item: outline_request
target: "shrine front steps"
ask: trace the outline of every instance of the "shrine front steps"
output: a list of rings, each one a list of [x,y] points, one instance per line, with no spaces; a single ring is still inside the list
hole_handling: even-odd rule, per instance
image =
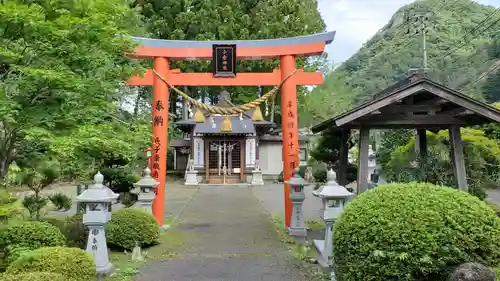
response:
[[[225,180],[223,175],[210,175],[209,177],[208,184],[236,184],[240,183],[240,175],[226,175],[225,178]]]

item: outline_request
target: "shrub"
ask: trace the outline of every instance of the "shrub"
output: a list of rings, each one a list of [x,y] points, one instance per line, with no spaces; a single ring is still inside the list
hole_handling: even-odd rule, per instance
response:
[[[141,209],[133,208],[125,208],[113,213],[111,220],[106,224],[107,240],[109,244],[125,249],[132,249],[136,246],[136,242],[141,246],[148,246],[157,243],[160,234],[158,225],[154,217]]]
[[[67,278],[60,274],[47,272],[26,272],[28,273],[14,274],[16,275],[10,274],[4,274],[0,276],[0,281],[28,281],[26,280],[33,281],[67,281]]]
[[[422,157],[415,152],[415,138],[413,137],[407,142],[394,147],[390,150],[385,149],[386,152],[391,152],[383,159],[377,158],[382,165],[382,171],[388,181],[395,182],[404,182],[421,181],[450,186],[455,184],[453,172],[452,162],[450,158],[450,149],[448,132],[444,130],[436,134],[429,132],[426,133],[428,144],[428,152],[426,157]],[[498,182],[498,167],[500,164],[500,142],[488,138],[483,131],[474,129],[461,129],[465,163],[467,174],[467,180],[470,187],[469,192],[482,200],[487,196],[483,189],[490,186],[495,186]],[[416,162],[419,165],[412,165]]]
[[[17,200],[18,198],[17,197],[12,195],[8,192],[4,190],[0,190],[0,222],[4,222],[16,215],[19,211],[19,208],[14,204]]]
[[[95,263],[90,255],[85,251],[77,248],[55,247],[45,247],[29,252],[22,255],[8,267],[6,272],[9,274],[16,274],[41,271],[54,273],[58,273],[64,276],[68,279],[80,281],[95,280]]]
[[[8,265],[20,257],[23,254],[32,251],[32,249],[25,247],[7,246],[7,249],[5,253],[4,260],[4,266],[6,266]]]
[[[459,190],[425,183],[413,183],[383,185],[359,195],[347,205],[343,213],[334,225],[333,244],[337,275],[339,280],[348,281],[370,280],[375,281],[399,280],[404,281],[425,280],[429,281],[446,280],[454,267],[466,262],[478,262],[488,266],[497,266],[500,262],[500,220],[491,208],[477,198]]]
[[[52,246],[61,246],[65,244],[65,239],[60,230],[56,227],[46,222],[30,221],[26,221],[18,224],[9,226],[0,232],[0,245],[1,249],[6,249],[7,246],[34,249]]]
[[[316,183],[325,183],[327,178],[327,170],[325,166],[321,164],[317,164],[319,165],[315,165],[312,169],[312,173]]]
[[[86,249],[88,237],[89,230],[83,223],[83,213],[78,213],[74,215],[66,218],[64,226],[63,234],[64,234],[67,240],[68,246],[75,247],[82,249]]]
[[[24,197],[22,203],[23,207],[27,209],[29,213],[31,218],[35,218],[33,217],[39,218],[40,216],[40,210],[44,207],[45,207],[48,202],[48,200],[45,196],[41,196],[34,194],[29,194]]]
[[[49,196],[48,198],[58,211],[61,210],[65,211],[69,210],[72,206],[72,199],[68,196],[64,194],[59,192]]]

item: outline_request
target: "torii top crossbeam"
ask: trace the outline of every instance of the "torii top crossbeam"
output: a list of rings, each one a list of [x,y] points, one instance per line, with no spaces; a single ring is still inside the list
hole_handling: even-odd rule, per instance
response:
[[[311,35],[287,38],[260,40],[240,40],[202,41],[180,40],[167,40],[138,37],[132,37],[133,40],[140,44],[130,56],[138,58],[169,57],[172,60],[212,60],[212,45],[217,44],[236,44],[238,50],[237,55],[237,59],[242,60],[250,60],[273,59],[284,55],[303,56],[321,55],[324,51],[325,45],[330,44],[333,40],[335,36],[335,31]]]
[[[143,59],[149,59],[157,57],[166,57],[170,60],[184,60],[191,61],[212,59],[212,44],[236,44],[237,49],[236,58],[240,60],[251,60],[274,59],[289,55],[294,57],[319,55],[323,53],[326,45],[331,43],[335,36],[335,32],[327,32],[313,35],[278,39],[258,40],[209,41],[194,41],[168,40],[134,37],[132,39],[141,45],[128,56]],[[216,78],[210,73],[182,73],[177,69],[171,69],[167,75],[170,83],[175,86],[272,86],[279,85],[283,76],[278,68],[271,73],[240,73],[234,79]],[[295,85],[321,85],[324,79],[321,72],[306,72],[300,69],[293,79]],[[129,81],[129,85],[138,86],[149,86],[153,84],[153,74],[152,70],[147,70],[143,76],[134,76]]]

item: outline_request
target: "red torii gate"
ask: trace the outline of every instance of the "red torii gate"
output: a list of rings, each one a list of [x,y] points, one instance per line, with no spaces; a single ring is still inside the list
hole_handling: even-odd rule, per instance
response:
[[[174,86],[278,86],[282,80],[295,70],[295,57],[321,55],[324,51],[325,46],[333,41],[336,32],[328,32],[313,35],[288,38],[263,40],[207,41],[195,41],[167,40],[133,37],[133,40],[141,44],[128,56],[140,59],[154,59],[154,70]],[[153,121],[152,174],[160,183],[153,205],[153,213],[158,223],[162,226],[164,221],[164,208],[166,173],[166,160],[168,140],[168,108],[169,94],[168,87],[159,77],[155,76],[152,70],[147,70],[143,76],[134,76],[129,81],[129,85],[136,86],[153,86],[153,104],[152,117]],[[239,73],[234,77],[226,78],[216,77],[211,73],[183,73],[178,69],[169,69],[169,60],[212,60],[213,48],[216,45],[237,45],[236,60],[280,59],[280,67],[271,73]],[[281,86],[281,105],[287,110],[282,110],[283,162],[283,174],[285,182],[292,176],[293,170],[299,165],[298,150],[299,152],[298,133],[297,102],[297,85],[321,85],[324,79],[321,72],[308,73],[300,69]],[[292,202],[289,198],[290,186],[285,183],[284,188],[285,214],[285,226],[290,227]]]

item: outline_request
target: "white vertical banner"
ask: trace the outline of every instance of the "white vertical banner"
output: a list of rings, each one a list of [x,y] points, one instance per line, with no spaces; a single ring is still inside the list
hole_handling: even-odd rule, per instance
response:
[[[194,160],[194,166],[199,168],[204,166],[204,142],[202,138],[196,137],[194,139],[194,152],[193,150],[194,156],[193,154]]]
[[[253,167],[255,166],[256,154],[256,142],[255,138],[247,138],[246,140],[245,151],[245,159],[246,167]]]

